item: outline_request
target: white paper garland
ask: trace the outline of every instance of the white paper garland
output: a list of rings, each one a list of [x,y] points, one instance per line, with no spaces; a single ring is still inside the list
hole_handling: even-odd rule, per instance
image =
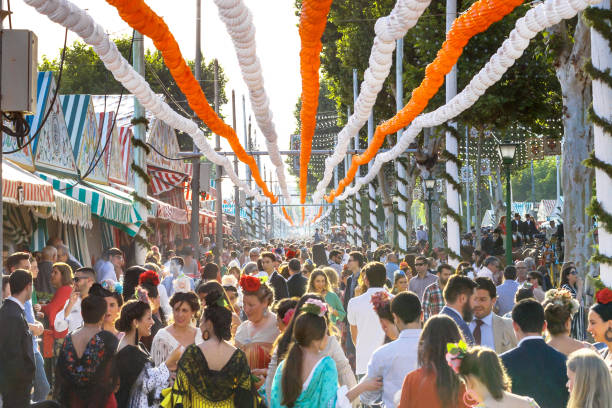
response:
[[[51,20],[65,27],[79,35],[87,44],[91,45],[106,67],[120,83],[138,99],[146,109],[150,111],[157,117],[173,128],[189,134],[204,156],[216,164],[222,166],[234,184],[245,191],[246,195],[253,196],[258,201],[265,201],[264,197],[238,178],[229,159],[220,155],[211,147],[202,131],[196,123],[180,115],[173,110],[155,94],[142,76],[136,72],[126,59],[121,55],[116,46],[109,38],[103,27],[96,23],[90,15],[84,10],[67,0],[23,0],[26,4],[33,7],[40,13],[47,16]]]
[[[366,122],[375,103],[377,96],[390,72],[393,60],[393,52],[396,46],[396,40],[404,37],[409,29],[415,26],[420,16],[429,5],[432,0],[398,0],[389,15],[378,19],[375,25],[375,36],[369,59],[369,66],[364,75],[364,80],[361,85],[361,90],[354,107],[354,111],[344,128],[340,131],[336,148],[333,154],[326,159],[323,177],[319,182],[313,195],[313,201],[320,201],[333,177],[334,168],[343,161],[350,143]]]
[[[278,138],[273,121],[273,115],[269,106],[269,100],[264,87],[264,82],[259,58],[256,53],[255,32],[252,13],[242,0],[213,0],[218,8],[220,18],[225,24],[228,32],[232,39],[243,78],[248,88],[251,105],[258,126],[264,135],[270,160],[275,167],[281,191],[287,203],[291,200],[287,186],[284,165],[277,142]]]
[[[346,189],[337,199],[343,200],[359,191],[362,186],[372,181],[379,172],[383,164],[396,158],[406,150],[423,128],[438,126],[454,118],[469,108],[485,93],[486,89],[501,79],[503,75],[523,53],[528,46],[531,39],[544,29],[558,23],[563,19],[568,19],[573,17],[590,5],[598,3],[602,0],[547,0],[528,11],[525,16],[517,21],[514,29],[495,54],[478,74],[474,76],[464,90],[445,105],[430,113],[419,115],[403,133],[401,138],[393,148],[386,152],[377,155],[367,176],[357,178],[354,186]]]

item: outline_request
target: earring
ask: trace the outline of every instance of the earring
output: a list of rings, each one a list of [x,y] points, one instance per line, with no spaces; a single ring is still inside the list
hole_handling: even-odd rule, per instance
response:
[[[204,341],[205,341],[209,340],[210,336],[209,330],[205,329],[202,334],[202,337]]]
[[[480,403],[478,395],[476,394],[474,390],[470,389],[466,389],[466,390],[463,396],[463,401],[466,406],[471,407],[475,407]]]
[[[612,342],[612,328],[609,327],[605,333],[605,337],[606,341],[611,342]]]

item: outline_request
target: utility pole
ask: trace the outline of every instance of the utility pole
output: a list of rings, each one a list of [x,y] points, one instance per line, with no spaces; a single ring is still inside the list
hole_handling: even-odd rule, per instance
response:
[[[338,203],[334,202],[334,215],[333,217],[335,226],[336,225],[341,225],[340,220],[339,213],[340,207]],[[338,167],[340,166],[335,166],[334,169],[334,189],[338,184]],[[335,136],[335,141],[334,145],[337,146],[338,135]],[[347,119],[348,121],[348,116]]]
[[[192,191],[191,198],[191,221],[190,225],[191,235],[191,243],[194,253],[194,259],[199,259],[199,251],[200,247],[199,234],[200,230],[199,226],[200,194],[200,161],[199,150],[194,142],[193,145],[194,158],[192,160],[192,178],[191,187]],[[196,36],[195,41],[196,43],[194,72],[196,80],[200,86],[201,72],[201,46],[200,42],[201,32],[201,0],[196,0]]]
[[[223,251],[223,218],[222,205],[223,201],[222,190],[222,178],[223,168],[221,165],[217,165],[216,170],[216,206],[215,206],[217,222],[216,221],[215,256],[215,263],[221,267],[221,258]],[[214,63],[214,100],[215,112],[219,115],[219,105],[218,66],[218,62],[215,58]],[[220,135],[216,134],[215,137],[215,151],[221,151],[220,140]]]
[[[234,192],[235,231],[235,238],[239,243],[241,234],[240,231],[240,204],[239,189],[238,185],[235,185]],[[232,107],[233,127],[235,131],[237,130],[236,126],[236,116],[235,93],[232,89]],[[238,158],[236,154],[234,157],[234,170],[237,176],[239,175],[238,162]]]
[[[352,205],[352,200],[344,200],[345,210],[345,221],[347,225],[347,240],[351,243],[356,244],[354,233],[356,226],[354,223],[355,216],[354,215],[354,208]],[[345,178],[350,167],[351,161],[351,157],[347,154],[344,159],[344,170]],[[350,107],[347,107],[347,118],[350,118]],[[338,187],[337,183],[334,188]]]
[[[449,250],[448,262],[455,268],[461,260],[454,257],[460,255],[460,223],[448,213],[447,218],[447,246]],[[458,214],[461,208],[459,197],[459,193],[453,184],[446,181],[446,196],[447,206],[454,214]],[[457,92],[457,65],[455,65],[447,76],[445,81],[446,91],[446,103],[449,103],[452,98],[456,96]],[[457,16],[457,0],[446,0],[446,33],[450,30],[453,23]],[[458,158],[458,139],[455,132],[447,131],[445,136],[446,150],[452,155]],[[460,183],[459,178],[459,169],[457,163],[452,160],[447,160],[445,166],[446,173],[454,180]],[[468,197],[468,227],[466,231],[470,231],[469,196]],[[455,129],[457,129],[456,121],[448,124]]]
[[[145,73],[143,35],[137,31],[134,31],[133,46],[133,66],[134,70],[144,77]],[[145,124],[140,122],[145,116],[145,110],[136,97],[134,100],[134,119],[141,120],[133,126],[133,133],[134,139],[139,141],[144,144],[146,143],[146,131]],[[142,147],[137,147],[132,150],[134,155],[133,164],[141,168],[146,174],[147,170],[146,153]],[[136,195],[143,198],[147,198],[147,183],[138,174],[134,172],[134,187]],[[146,253],[146,248],[137,241],[135,243],[135,260],[137,264],[144,264]],[[147,209],[141,202],[137,201],[134,204],[136,211],[145,218],[143,222],[146,222]],[[146,239],[146,232],[141,228],[138,233],[141,238]]]
[[[470,177],[469,171],[466,171],[466,216],[467,214],[466,221],[466,231],[470,231],[471,223],[470,215],[471,210],[470,197],[470,185],[469,181]],[[466,126],[466,136],[465,147],[466,157],[465,164],[468,170],[469,168],[469,131]]]
[[[271,228],[270,231],[271,231],[270,235],[273,239],[273,234],[275,230],[274,207],[270,207],[270,224]],[[270,171],[270,182],[272,185],[273,181],[273,174],[271,170]]]
[[[256,229],[254,209],[253,202],[253,198],[249,196],[248,201],[249,211],[250,213],[251,239],[256,239]],[[251,120],[249,115],[248,126],[248,145],[250,150],[252,151],[251,124]],[[251,186],[251,173],[250,168],[246,165],[247,173],[247,182],[250,188]],[[243,100],[244,102],[244,97]]]

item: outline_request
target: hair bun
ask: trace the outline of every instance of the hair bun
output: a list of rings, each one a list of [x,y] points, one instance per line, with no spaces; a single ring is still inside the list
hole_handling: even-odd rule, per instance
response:
[[[112,296],[112,293],[106,289],[102,287],[102,285],[98,283],[93,283],[89,290],[88,295],[98,296],[103,297],[108,297]]]
[[[208,293],[205,297],[205,301],[207,307],[215,305],[215,306],[219,306],[218,303],[220,299],[222,299],[223,295],[217,290],[212,290],[212,291]]]

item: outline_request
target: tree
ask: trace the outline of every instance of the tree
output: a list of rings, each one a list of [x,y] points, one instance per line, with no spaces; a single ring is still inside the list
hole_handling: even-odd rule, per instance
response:
[[[124,88],[112,75],[107,69],[91,47],[80,41],[75,41],[71,46],[67,46],[65,56],[61,83],[59,90],[59,94],[92,94],[96,95],[111,94],[119,94]],[[196,120],[202,127],[202,122],[196,117],[163,61],[163,57],[159,51],[145,50],[145,78],[155,93],[163,94],[167,103],[181,114]],[[214,99],[214,61],[207,63],[203,60],[202,65],[201,84],[206,97],[211,103]],[[57,77],[60,65],[62,50],[60,49],[57,57],[50,59],[43,55],[43,61],[39,65],[39,71],[53,71]],[[130,37],[121,37],[113,40],[123,57],[131,62],[131,46],[132,42]],[[221,105],[228,102],[224,89],[227,80],[220,66],[219,71],[219,100]],[[179,134],[178,140],[182,150],[191,150],[193,145],[191,138],[184,134]],[[194,61],[188,61],[189,65],[193,71]]]

